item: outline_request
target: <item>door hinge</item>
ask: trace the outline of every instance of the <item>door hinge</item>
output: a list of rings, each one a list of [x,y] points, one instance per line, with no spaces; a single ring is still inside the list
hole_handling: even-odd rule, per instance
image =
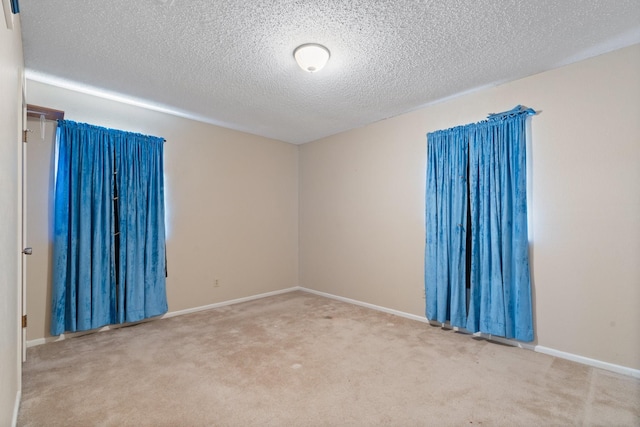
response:
[[[28,132],[29,132],[28,130],[24,130],[23,133],[23,142],[26,143],[28,142]]]
[[[27,326],[27,315],[23,315],[22,318],[22,328],[26,328]]]

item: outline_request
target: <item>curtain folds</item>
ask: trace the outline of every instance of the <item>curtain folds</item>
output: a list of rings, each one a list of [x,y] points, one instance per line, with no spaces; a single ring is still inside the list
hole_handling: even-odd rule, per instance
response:
[[[120,243],[118,277],[118,322],[130,322],[165,313],[167,309],[165,286],[165,245],[163,161],[163,140],[159,138],[138,137],[134,138],[117,137],[115,143],[118,197],[119,195],[118,212],[120,233],[119,238]]]
[[[58,154],[54,203],[54,221],[52,311],[51,334],[56,335],[66,332],[89,330],[109,324],[138,320],[164,313],[167,309],[165,283],[165,257],[163,179],[163,139],[61,120],[58,126],[57,150]],[[118,192],[118,203],[113,202]]]
[[[504,114],[491,116],[486,121],[428,134],[428,149],[426,214],[425,288],[427,300],[427,318],[460,327],[472,332],[481,332],[531,342],[534,337],[533,329],[528,244],[526,190],[526,118],[534,111],[518,107]],[[465,250],[471,250],[470,270],[466,271]],[[467,196],[469,200],[470,227],[467,231]],[[470,248],[466,248],[466,233],[471,233]],[[469,276],[469,295],[467,299],[465,274]],[[468,166],[460,161],[460,157],[468,158]],[[451,185],[457,181],[462,181],[464,175],[464,185]]]
[[[466,322],[466,306],[465,275],[467,198],[459,196],[466,194],[467,178],[467,146],[464,128],[454,128],[449,132],[441,131],[431,134],[428,143],[428,167],[426,198],[427,203],[426,220],[427,232],[426,253],[430,268],[426,269],[426,282],[434,285],[426,287],[427,317],[442,322],[449,320],[456,326],[463,326]]]

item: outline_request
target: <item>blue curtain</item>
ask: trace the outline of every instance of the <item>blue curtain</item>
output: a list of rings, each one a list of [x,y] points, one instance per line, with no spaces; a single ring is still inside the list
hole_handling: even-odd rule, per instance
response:
[[[137,320],[166,312],[164,214],[163,185],[163,139],[62,120],[58,124],[57,150],[58,154],[54,203],[54,230],[51,334],[56,335],[65,332],[88,330],[115,323]]]
[[[428,134],[428,151],[426,209],[425,287],[427,299],[427,318],[469,330],[531,342],[534,337],[533,329],[528,244],[526,190],[526,118],[535,111],[518,106],[508,112],[491,116],[485,121]],[[458,156],[468,157],[468,169],[461,171],[461,163]],[[465,185],[446,185],[464,175]],[[471,249],[471,260],[469,272],[465,260],[466,250]],[[469,201],[470,230],[466,230],[467,197]],[[466,249],[467,232],[471,233],[471,247]],[[466,297],[466,274],[470,285],[469,298]]]
[[[118,192],[119,241],[118,296],[118,322],[130,322],[165,313],[167,309],[165,286],[165,231],[163,165],[163,139],[154,137],[118,135],[115,140],[116,166],[116,180]]]
[[[428,267],[425,271],[425,282],[431,285],[426,287],[427,317],[443,323],[450,320],[454,326],[464,326],[466,322],[465,259],[466,255],[467,177],[467,166],[468,162],[466,130],[462,126],[448,131],[439,131],[428,135],[428,167],[426,197],[426,225],[427,229],[426,248],[426,256]]]

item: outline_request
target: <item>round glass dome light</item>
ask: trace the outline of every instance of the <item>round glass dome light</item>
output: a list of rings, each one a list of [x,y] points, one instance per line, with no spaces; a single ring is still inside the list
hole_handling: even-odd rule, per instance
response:
[[[327,48],[319,44],[309,43],[297,47],[294,51],[294,56],[299,66],[304,70],[311,73],[319,71],[326,65],[330,57],[330,53]]]

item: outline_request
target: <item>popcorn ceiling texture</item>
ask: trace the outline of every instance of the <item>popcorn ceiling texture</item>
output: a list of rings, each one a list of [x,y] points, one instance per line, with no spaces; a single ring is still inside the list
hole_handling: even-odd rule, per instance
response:
[[[241,0],[47,0],[20,0],[25,63],[28,72],[46,78],[60,79],[138,99],[211,123],[288,142],[303,143],[397,115],[459,93],[528,76],[618,48],[640,42],[640,5],[637,0],[512,0],[444,1],[388,0],[291,0],[269,1]],[[301,70],[294,61],[293,51],[298,45],[311,42],[323,44],[331,51],[331,60],[320,73],[310,74]]]

